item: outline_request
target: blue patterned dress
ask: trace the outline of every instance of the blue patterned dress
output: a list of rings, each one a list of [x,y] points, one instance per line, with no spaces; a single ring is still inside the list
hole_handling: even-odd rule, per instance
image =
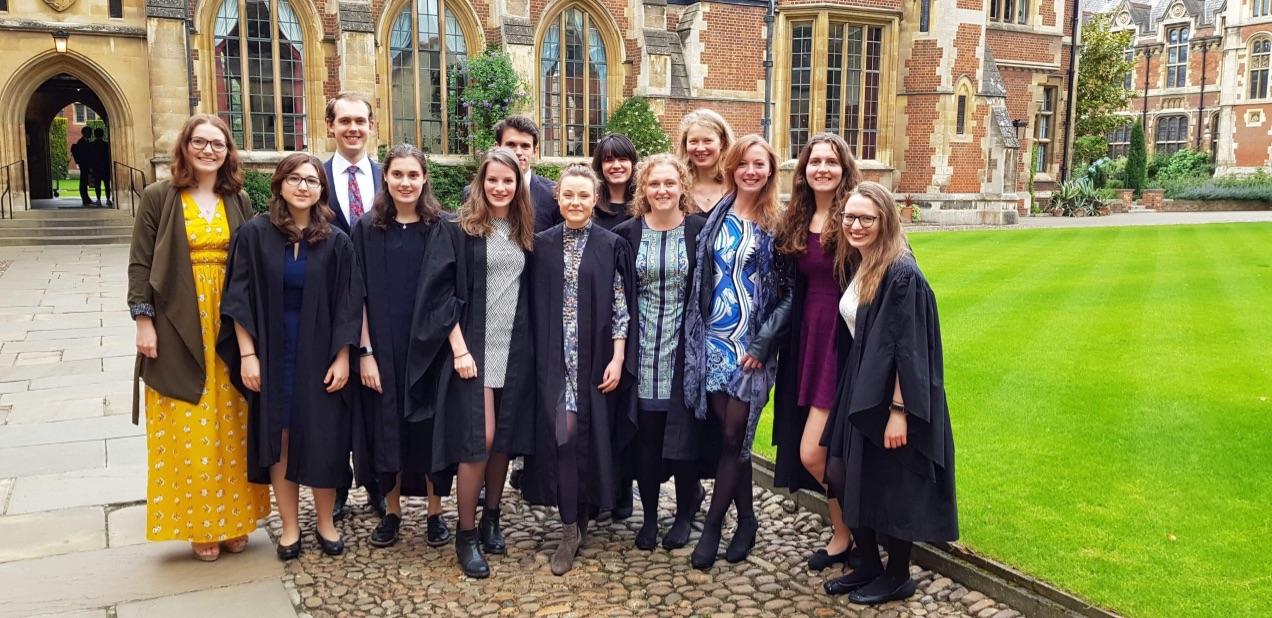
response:
[[[749,328],[760,278],[754,254],[760,243],[757,224],[744,220],[731,211],[726,215],[709,257],[714,263],[713,290],[709,316],[705,319],[706,361],[706,392],[727,392],[740,367],[740,360],[745,353],[750,342]]]

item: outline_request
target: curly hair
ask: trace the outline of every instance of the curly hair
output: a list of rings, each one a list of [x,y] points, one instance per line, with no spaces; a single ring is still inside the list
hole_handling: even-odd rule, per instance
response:
[[[807,251],[808,233],[816,208],[816,198],[807,178],[807,167],[813,148],[818,144],[828,144],[842,167],[842,174],[831,203],[829,222],[836,225],[839,220],[842,208],[852,191],[862,180],[857,164],[846,142],[841,136],[831,133],[822,133],[813,137],[801,151],[794,171],[790,201],[786,209],[784,221],[776,240],[777,250],[783,254],[800,255]],[[833,256],[838,238],[838,233],[823,233],[820,240],[823,251]]]
[[[271,195],[269,202],[269,221],[288,238],[289,243],[299,243],[303,238],[311,247],[327,238],[331,232],[331,222],[335,215],[328,205],[329,191],[321,160],[307,153],[299,152],[288,155],[278,165],[270,181]],[[304,164],[309,164],[313,166],[320,181],[320,194],[318,200],[311,208],[310,223],[303,231],[297,228],[287,204],[282,195],[282,186],[286,177]]]
[[[687,215],[698,212],[697,206],[690,193],[691,178],[689,169],[681,159],[669,153],[659,153],[647,157],[645,161],[641,162],[634,176],[637,188],[629,211],[632,217],[641,217],[651,212],[652,208],[646,195],[646,187],[654,169],[659,166],[670,166],[675,170],[680,184],[680,197],[678,201],[678,208]]]

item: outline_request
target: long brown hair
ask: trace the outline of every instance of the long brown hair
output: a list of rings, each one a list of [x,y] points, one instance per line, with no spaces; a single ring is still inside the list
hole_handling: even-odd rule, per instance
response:
[[[691,176],[688,168],[682,160],[669,153],[658,153],[650,156],[639,165],[634,175],[636,190],[630,209],[631,216],[640,217],[649,213],[652,209],[645,194],[649,179],[654,168],[663,165],[671,166],[676,172],[681,186],[681,193],[677,208],[687,215],[698,212],[698,208],[690,192]]]
[[[486,237],[493,232],[492,216],[489,203],[485,195],[484,184],[488,169],[491,164],[498,163],[514,171],[516,182],[516,190],[509,208],[509,219],[512,240],[526,251],[533,251],[534,237],[534,212],[531,203],[529,191],[515,155],[509,150],[502,148],[494,148],[486,153],[469,188],[469,197],[460,207],[457,218],[460,228],[470,236]]]
[[[841,136],[831,133],[822,133],[813,137],[800,153],[794,173],[791,197],[785,213],[784,222],[776,240],[776,246],[779,252],[790,255],[798,255],[807,252],[809,228],[816,210],[816,197],[807,180],[807,166],[814,146],[823,143],[828,144],[838,159],[842,169],[841,179],[833,197],[826,227],[837,224],[844,204],[853,190],[861,181],[861,175],[855,160],[846,142]],[[824,228],[820,240],[823,253],[834,255],[840,231],[832,229],[828,234]]]
[[[397,208],[389,188],[389,173],[394,161],[401,159],[413,159],[420,165],[424,178],[424,182],[414,208],[415,214],[426,224],[437,221],[442,211],[442,207],[432,192],[426,154],[415,146],[404,143],[390,149],[382,165],[382,181],[380,190],[373,202],[371,213],[371,222],[377,229],[384,230],[397,214]]]
[[[878,208],[880,217],[874,225],[879,229],[875,242],[868,246],[864,254],[851,246],[846,237],[838,244],[835,260],[835,273],[841,284],[846,287],[850,282],[843,280],[849,272],[855,273],[854,278],[858,281],[860,304],[867,304],[872,302],[889,268],[899,260],[911,254],[901,223],[895,199],[889,190],[876,182],[862,181],[849,194],[859,195],[872,201]],[[843,236],[842,215],[836,223],[840,226],[839,234]]]
[[[747,150],[755,146],[761,147],[766,154],[770,168],[770,175],[756,202],[758,214],[755,218],[756,223],[766,232],[772,234],[778,229],[780,216],[780,206],[778,190],[777,154],[764,138],[755,134],[749,134],[739,139],[723,156],[723,168],[727,187],[733,192],[737,190],[733,177],[735,172],[739,168]]]
[[[223,134],[226,145],[225,158],[217,173],[214,192],[222,196],[234,196],[242,189],[244,177],[233,136],[225,122],[218,116],[207,114],[195,114],[186,121],[181,130],[173,149],[170,168],[172,187],[179,190],[195,187],[199,184],[187,150],[194,130],[204,124],[210,124]]]
[[[329,193],[322,162],[309,153],[297,152],[287,156],[278,165],[270,181],[271,193],[269,204],[269,221],[287,237],[289,243],[298,243],[302,238],[311,246],[327,238],[332,231],[330,223],[334,217],[332,210],[327,206]],[[320,181],[320,193],[318,201],[312,206],[309,225],[302,231],[297,228],[282,194],[282,185],[286,177],[305,164],[309,164],[313,166]]]
[[[724,167],[722,163],[725,155],[729,150],[735,141],[733,130],[727,121],[718,113],[710,109],[703,108],[690,112],[683,117],[679,126],[679,138],[676,145],[676,154],[690,171],[691,177],[697,181],[697,172],[695,167],[690,163],[687,148],[688,130],[694,126],[700,126],[716,133],[720,143],[720,153],[717,159],[715,173],[712,179],[717,182],[726,182]]]

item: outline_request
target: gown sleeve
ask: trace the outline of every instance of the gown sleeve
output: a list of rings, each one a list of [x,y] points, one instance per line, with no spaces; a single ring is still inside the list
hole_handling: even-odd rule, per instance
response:
[[[438,367],[436,361],[449,346],[448,339],[450,332],[460,321],[467,303],[461,293],[467,265],[460,259],[463,249],[463,231],[450,221],[440,221],[434,225],[427,240],[411,328],[411,340],[408,345],[408,371],[406,388],[411,402],[422,402],[430,400],[425,377],[432,372],[439,371],[444,375],[453,369],[449,361],[445,367]],[[413,405],[408,407],[408,421],[426,420],[433,413],[432,406],[417,407]]]
[[[934,294],[919,270],[911,265],[901,269],[889,290],[882,309],[889,318],[889,327],[892,352],[904,402],[907,411],[909,432],[913,447],[934,464],[942,466],[945,461],[945,435],[949,430],[943,379],[943,366],[940,334]]]
[[[241,357],[234,324],[242,326],[256,343],[260,341],[256,315],[256,292],[253,285],[253,267],[256,261],[258,230],[256,225],[248,223],[242,226],[233,237],[228,254],[224,289],[220,308],[221,323],[217,344],[217,351],[229,368],[230,379],[241,393],[249,393],[241,379]]]
[[[329,362],[333,361],[341,349],[358,345],[361,333],[363,300],[363,279],[358,269],[352,242],[346,234],[333,232],[330,238],[333,243],[336,289],[331,290],[333,298],[333,328],[332,347],[329,351]],[[351,365],[355,364],[356,357],[350,360]]]

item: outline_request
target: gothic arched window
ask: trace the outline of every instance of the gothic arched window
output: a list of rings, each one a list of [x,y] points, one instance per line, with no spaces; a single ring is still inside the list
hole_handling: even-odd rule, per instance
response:
[[[213,88],[216,112],[230,127],[241,149],[283,150],[291,151],[307,149],[306,130],[303,29],[300,20],[287,0],[222,0],[213,25],[213,51],[215,72]]]
[[[549,156],[590,156],[592,147],[602,136],[609,109],[609,56],[603,36],[592,15],[579,5],[569,5],[551,18],[538,47],[539,64],[540,118],[542,133],[542,154]]]
[[[443,0],[410,0],[400,11],[393,23],[389,37],[389,66],[391,134],[393,143],[411,143],[430,153],[465,153],[469,151],[464,123],[466,110],[460,99],[466,80],[467,58],[470,46],[456,10]]]

